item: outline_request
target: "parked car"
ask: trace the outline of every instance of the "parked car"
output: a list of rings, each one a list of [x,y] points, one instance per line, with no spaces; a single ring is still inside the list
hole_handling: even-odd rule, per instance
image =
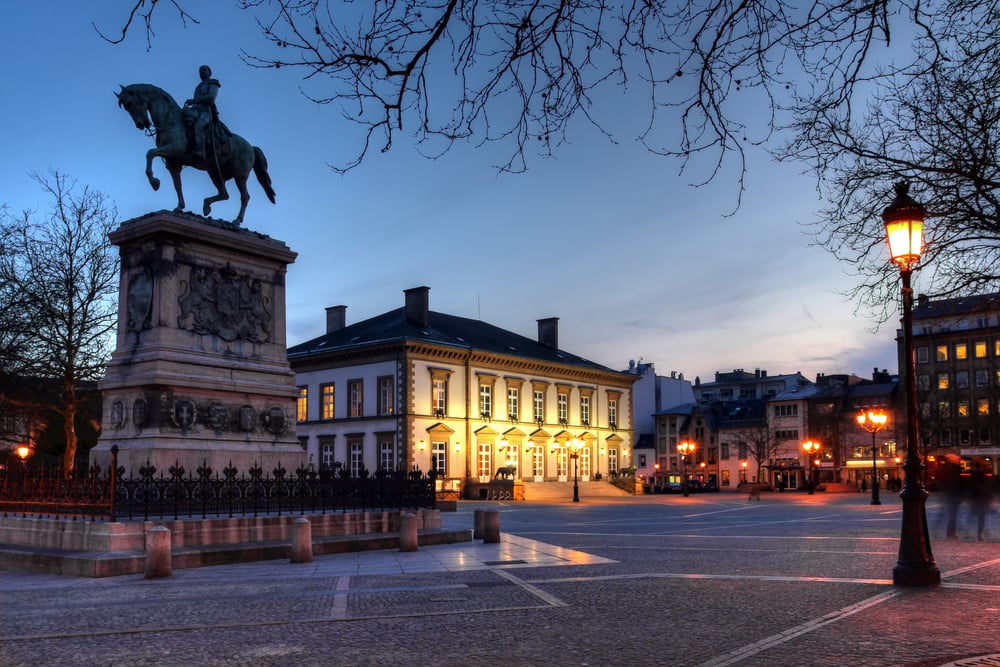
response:
[[[708,480],[704,485],[703,491],[708,492],[719,492],[720,488],[717,482],[713,480]]]
[[[679,493],[682,491],[681,484],[678,482],[668,482],[664,488],[664,493]]]
[[[703,492],[705,489],[705,485],[701,480],[695,479],[690,479],[687,481],[688,493]]]

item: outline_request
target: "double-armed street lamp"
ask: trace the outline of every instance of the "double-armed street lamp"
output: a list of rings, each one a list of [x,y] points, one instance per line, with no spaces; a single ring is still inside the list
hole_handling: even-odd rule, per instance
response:
[[[903,504],[901,535],[898,560],[893,572],[893,582],[900,585],[917,586],[929,586],[940,584],[940,572],[935,563],[930,546],[925,504],[928,494],[919,477],[924,467],[918,453],[918,435],[912,312],[913,298],[911,283],[912,271],[920,256],[925,208],[908,196],[909,184],[902,181],[895,186],[895,198],[882,214],[891,258],[899,267],[902,280],[903,341],[904,351],[902,359],[905,364],[905,408],[907,449],[903,469],[905,473],[903,488],[900,495]]]
[[[857,422],[862,429],[872,434],[872,505],[880,505],[879,483],[876,456],[877,452],[876,439],[876,433],[882,430],[888,422],[888,416],[884,410],[880,408],[872,408],[874,409],[862,410],[857,416]]]
[[[688,482],[686,472],[686,457],[694,452],[696,448],[696,443],[689,441],[682,441],[676,446],[681,456],[681,472],[682,478],[681,483],[683,496],[687,497],[689,494]]]
[[[574,483],[573,490],[573,502],[579,502],[578,471],[578,459],[582,448],[584,444],[582,440],[575,438],[568,442],[569,451],[569,455],[573,462]]]
[[[815,475],[815,469],[813,460],[814,454],[818,453],[820,447],[820,443],[811,439],[803,442],[802,446],[808,458],[809,470],[810,477],[808,487],[808,494],[813,495],[816,484]]]

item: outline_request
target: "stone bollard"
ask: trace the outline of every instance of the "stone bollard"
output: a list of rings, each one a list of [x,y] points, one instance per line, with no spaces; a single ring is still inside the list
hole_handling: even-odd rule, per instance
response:
[[[485,510],[484,529],[484,535],[483,539],[484,543],[500,543],[500,532],[499,511],[495,510]]]
[[[145,578],[152,578],[169,577],[172,573],[171,537],[170,530],[163,526],[153,526],[146,535],[146,549]]]
[[[311,523],[307,517],[300,517],[293,522],[292,527],[292,535],[291,556],[290,561],[293,563],[308,563],[313,561],[313,553],[311,537]]]
[[[400,517],[400,543],[399,550],[403,552],[417,551],[419,547],[418,538],[417,517],[411,513],[403,513]]]
[[[476,509],[478,510],[474,510],[474,520],[473,539],[478,540],[483,539],[485,518],[485,510]]]

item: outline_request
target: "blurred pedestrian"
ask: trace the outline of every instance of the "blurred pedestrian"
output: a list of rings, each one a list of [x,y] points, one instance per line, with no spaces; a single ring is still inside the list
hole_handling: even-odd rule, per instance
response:
[[[964,496],[963,483],[961,473],[960,458],[953,454],[947,454],[941,469],[940,481],[939,486],[945,497],[947,515],[946,538],[957,538],[957,523],[958,511]]]
[[[977,541],[984,541],[984,534],[987,514],[991,512],[993,500],[993,491],[990,484],[990,480],[986,476],[982,462],[977,461],[973,466],[968,483],[968,495],[970,506],[970,510],[977,522]]]

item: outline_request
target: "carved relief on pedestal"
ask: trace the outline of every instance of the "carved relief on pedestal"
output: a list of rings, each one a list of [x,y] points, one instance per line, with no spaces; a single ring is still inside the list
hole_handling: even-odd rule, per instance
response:
[[[171,422],[176,426],[184,430],[188,429],[194,424],[197,417],[197,409],[193,401],[187,400],[175,400],[170,413]]]
[[[206,413],[206,423],[212,428],[217,431],[221,431],[228,430],[228,418],[229,412],[225,405],[217,401],[213,401],[208,406]]]
[[[146,426],[149,418],[148,402],[143,398],[139,398],[134,401],[132,408],[132,420],[134,425],[137,429],[141,429]]]
[[[239,418],[239,427],[241,431],[249,433],[257,429],[257,412],[251,405],[245,404],[240,407],[238,412]]]
[[[191,266],[186,280],[179,281],[184,292],[179,298],[180,313],[177,327],[201,334],[214,334],[228,341],[242,339],[254,342],[268,342],[271,337],[271,314],[268,309],[270,299],[265,293],[265,285],[260,279],[246,273],[240,273],[228,265],[221,269],[213,269],[201,266]]]
[[[112,428],[117,430],[122,428],[125,423],[125,408],[122,401],[114,401],[111,406],[109,413],[109,422]]]
[[[282,408],[278,406],[271,406],[265,415],[265,423],[267,430],[273,434],[278,435],[284,431],[286,420],[285,414]]]
[[[140,267],[137,273],[131,277],[128,289],[126,307],[126,330],[137,332],[151,327],[151,312],[153,292],[153,283],[151,271],[148,267]]]

